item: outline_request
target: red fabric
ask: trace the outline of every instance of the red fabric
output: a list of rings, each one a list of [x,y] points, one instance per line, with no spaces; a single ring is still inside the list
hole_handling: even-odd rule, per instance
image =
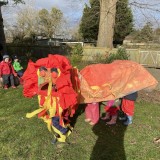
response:
[[[99,103],[91,103],[87,104],[87,105],[85,109],[85,115],[86,119],[90,119],[92,123],[96,124],[98,122],[99,118]]]
[[[112,106],[114,105],[114,100],[109,100],[107,104],[104,109],[105,109],[105,111],[109,113],[110,116],[112,116],[116,115],[119,109],[119,107]]]
[[[116,115],[119,109],[119,107],[115,107],[105,106],[105,108],[104,108],[106,112],[108,112],[110,116],[112,116]]]
[[[2,75],[11,74],[12,74],[16,76],[16,72],[15,72],[13,67],[11,63],[12,62],[8,62],[2,61],[0,64],[0,78]]]
[[[122,101],[122,111],[128,115],[129,116],[133,116],[134,115],[134,111],[135,105],[134,104],[135,102],[130,100],[124,99]]]
[[[47,115],[47,112],[48,111],[44,110],[42,111],[38,114],[38,118],[39,118],[43,116]]]
[[[52,96],[55,96],[59,98],[59,101],[60,105],[62,108],[64,110],[69,108],[70,109],[70,113],[72,116],[75,112],[76,107],[75,107],[77,104],[77,94],[74,90],[72,86],[71,77],[71,72],[72,66],[71,66],[69,61],[66,57],[59,55],[49,55],[47,56],[49,57],[40,59],[35,63],[34,63],[31,61],[29,61],[28,66],[22,78],[24,82],[23,87],[23,92],[24,96],[29,97],[31,97],[37,94],[43,96],[47,96],[47,90],[39,90],[38,87],[38,81],[37,70],[41,67],[52,68],[56,68],[60,69],[60,75],[56,80],[56,86],[57,90],[52,90]],[[40,101],[42,105],[43,103],[43,99]]]
[[[42,107],[45,101],[45,96],[41,96],[40,100],[40,104]]]
[[[29,61],[28,66],[25,72],[24,73],[22,78],[23,82],[23,93],[25,97],[32,97],[38,93],[38,80],[37,71],[39,67],[34,63],[31,61]]]

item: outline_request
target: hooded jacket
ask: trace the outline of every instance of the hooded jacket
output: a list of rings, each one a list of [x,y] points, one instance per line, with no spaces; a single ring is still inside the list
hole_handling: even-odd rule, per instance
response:
[[[16,75],[16,74],[12,65],[11,62],[7,62],[3,61],[0,63],[0,77],[2,77],[2,75],[6,75],[11,74]]]

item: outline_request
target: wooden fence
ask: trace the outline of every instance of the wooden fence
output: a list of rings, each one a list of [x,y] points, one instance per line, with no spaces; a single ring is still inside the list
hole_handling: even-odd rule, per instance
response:
[[[36,58],[40,58],[45,57],[49,54],[59,54],[66,55],[70,53],[70,51],[67,47],[63,46],[57,46],[59,47],[53,46],[49,46],[23,45],[18,45],[20,46],[14,45],[7,45],[8,54],[13,55],[15,54],[21,56],[26,56],[27,54],[31,54],[28,56],[32,56]],[[151,50],[133,49],[126,49],[128,54],[129,54],[129,59],[134,61],[140,64],[145,65],[149,67],[156,67],[160,68],[160,49],[159,51]],[[83,60],[88,61],[95,61],[99,58],[100,59],[108,58],[106,57],[111,53],[116,53],[117,51],[117,49],[113,49],[111,50],[107,48],[95,47],[84,47],[83,50]]]
[[[133,49],[126,49],[126,50],[129,55],[129,59],[138,63],[142,65],[144,65],[150,67],[154,67],[159,68],[160,66],[160,49],[159,51],[149,50]],[[85,47],[84,50],[83,55],[83,60],[95,60],[100,57],[102,60],[102,58],[106,58],[110,53],[116,53],[117,51],[117,49],[110,50],[106,48],[94,47]]]

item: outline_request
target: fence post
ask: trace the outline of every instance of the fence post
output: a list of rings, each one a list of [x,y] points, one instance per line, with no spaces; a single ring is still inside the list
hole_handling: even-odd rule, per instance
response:
[[[140,60],[141,58],[141,51],[139,47],[138,50],[138,56],[139,58],[138,63],[141,64]]]

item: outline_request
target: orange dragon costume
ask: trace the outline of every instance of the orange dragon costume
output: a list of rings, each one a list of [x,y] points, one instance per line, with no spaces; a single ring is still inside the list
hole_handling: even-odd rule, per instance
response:
[[[158,83],[154,77],[145,69],[140,65],[135,62],[123,60],[114,61],[113,63],[109,64],[100,64],[90,65],[81,70],[79,74],[77,69],[72,68],[67,58],[63,56],[57,55],[50,55],[46,58],[39,59],[36,63],[30,61],[26,70],[22,78],[24,82],[23,86],[24,88],[23,92],[24,96],[29,97],[36,95],[38,95],[39,109],[31,113],[26,114],[27,118],[30,118],[36,115],[40,118],[44,120],[47,124],[49,131],[54,133],[56,139],[61,142],[65,142],[67,136],[69,136],[73,128],[69,125],[69,117],[73,116],[77,107],[78,103],[86,103],[99,102],[104,101],[113,100],[143,89],[153,89]]]
[[[88,103],[105,101],[112,100],[123,97],[130,94],[140,90],[145,89],[150,90],[155,88],[158,83],[157,81],[144,67],[137,63],[132,61],[126,60],[117,60],[109,64],[95,64],[86,66],[85,68],[80,71],[80,89],[81,93],[80,98],[80,103]]]

